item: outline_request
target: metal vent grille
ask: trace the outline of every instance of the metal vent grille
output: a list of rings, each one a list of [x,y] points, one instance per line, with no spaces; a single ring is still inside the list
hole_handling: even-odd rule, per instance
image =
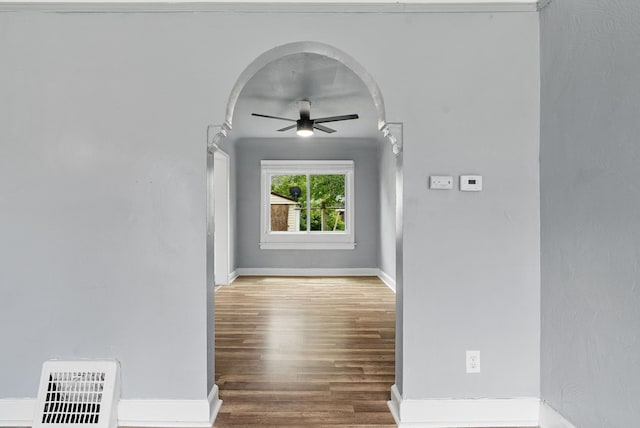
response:
[[[116,413],[118,385],[118,366],[116,362],[108,361],[48,361],[44,363],[38,398],[38,405],[33,427],[74,427],[111,428],[117,425]]]
[[[49,424],[53,423],[58,424],[62,423],[69,424],[98,424],[100,416],[100,409],[104,388],[105,372],[54,372],[49,374],[49,379],[43,413],[41,422]]]

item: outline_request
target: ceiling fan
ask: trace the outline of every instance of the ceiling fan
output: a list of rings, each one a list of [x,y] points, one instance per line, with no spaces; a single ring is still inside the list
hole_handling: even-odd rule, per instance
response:
[[[326,133],[333,133],[337,131],[333,129],[320,124],[324,123],[356,119],[359,118],[358,114],[353,114],[310,119],[310,102],[307,100],[301,100],[299,103],[299,111],[300,117],[298,120],[255,113],[252,113],[252,116],[262,117],[287,121],[296,122],[295,124],[276,130],[282,132],[287,131],[296,127],[296,132],[299,136],[306,137],[313,135],[313,130],[316,129]]]

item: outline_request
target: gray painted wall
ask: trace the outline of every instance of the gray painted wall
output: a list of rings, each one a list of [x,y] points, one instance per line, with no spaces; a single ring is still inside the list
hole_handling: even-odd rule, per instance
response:
[[[212,62],[202,62],[202,47],[190,41],[204,39],[202,32],[185,24],[173,32],[168,17],[147,21],[141,16],[28,14],[0,14],[0,145],[0,237],[0,333],[4,350],[0,355],[0,397],[35,397],[42,362],[49,358],[117,358],[122,364],[123,398],[169,398],[200,399],[206,397],[206,311],[205,215],[206,125],[210,119],[211,93],[203,92],[215,68]]]
[[[403,357],[396,363],[404,378],[403,393],[409,398],[538,396],[539,356],[538,23],[537,13],[373,14],[273,13],[65,14],[21,12],[0,14],[0,141],[3,150],[0,159],[0,261],[0,336],[9,352],[0,353],[0,397],[34,396],[41,362],[49,357],[116,357],[122,361],[124,398],[205,398],[206,390],[206,125],[223,121],[227,98],[236,78],[249,63],[266,50],[292,41],[311,40],[332,44],[357,59],[376,79],[385,97],[387,120],[404,122],[404,308]],[[485,175],[485,191],[477,194],[429,191],[426,186],[428,174],[477,172]],[[481,349],[483,374],[473,376],[464,374],[464,349]]]
[[[542,398],[579,428],[605,428],[638,426],[640,395],[640,289],[639,282],[640,238],[640,188],[637,184],[640,179],[638,137],[640,133],[640,57],[637,53],[640,42],[640,4],[633,0],[616,1],[566,0],[553,2],[541,15],[542,53],[541,213],[542,234]]]
[[[237,190],[235,194],[237,202],[237,250],[236,259],[238,268],[377,268],[379,242],[378,167],[378,141],[350,139],[327,139],[303,140],[292,138],[281,139],[242,139],[235,142]],[[352,250],[262,250],[258,246],[260,239],[260,184],[261,180],[260,161],[265,160],[353,160],[355,165],[354,183],[355,187],[355,228],[356,248]]]
[[[383,81],[384,94],[392,94],[387,111],[401,110],[404,124],[404,321],[404,361],[403,392],[406,398],[453,397],[460,398],[538,396],[539,392],[539,151],[539,97],[538,20],[536,14],[464,15],[445,18],[436,16],[414,17],[424,24],[419,34],[411,25],[402,33],[417,44],[404,45],[404,52],[414,52],[424,66],[414,66],[399,58],[402,77],[389,86]],[[428,175],[458,175],[476,173],[484,176],[484,191],[477,193],[428,190]],[[465,374],[465,350],[481,350],[482,372],[479,376]]]

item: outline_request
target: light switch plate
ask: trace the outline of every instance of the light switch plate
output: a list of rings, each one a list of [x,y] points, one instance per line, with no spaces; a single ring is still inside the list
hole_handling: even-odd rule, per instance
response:
[[[453,176],[430,176],[430,189],[434,189],[445,190],[453,189]]]
[[[482,176],[478,175],[461,175],[460,178],[460,191],[481,191],[483,187],[482,186]]]

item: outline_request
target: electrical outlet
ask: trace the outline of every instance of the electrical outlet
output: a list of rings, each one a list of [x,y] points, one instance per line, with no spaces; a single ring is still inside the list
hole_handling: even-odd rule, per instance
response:
[[[468,350],[466,353],[466,373],[480,373],[480,351],[472,351]]]
[[[448,190],[453,189],[453,176],[430,176],[429,187],[431,189]]]

